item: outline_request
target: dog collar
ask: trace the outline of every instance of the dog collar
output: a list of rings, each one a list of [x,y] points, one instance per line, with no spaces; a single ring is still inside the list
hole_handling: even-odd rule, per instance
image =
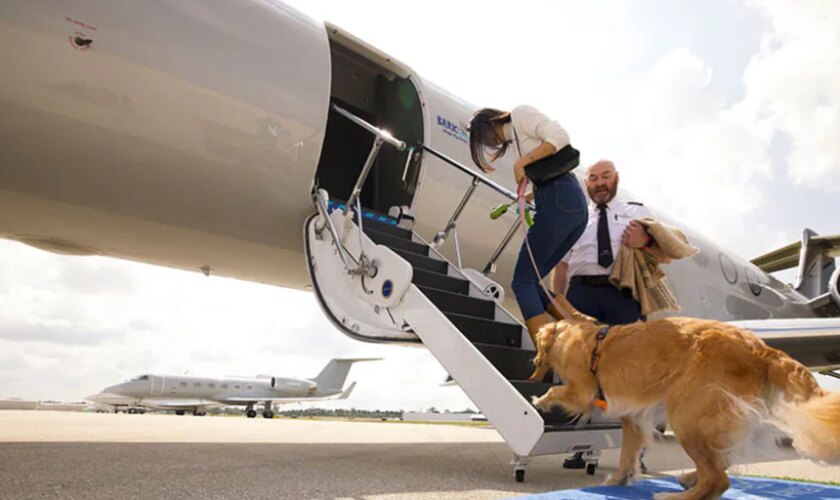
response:
[[[610,326],[602,326],[596,334],[595,341],[596,339],[595,345],[592,351],[590,365],[590,371],[596,377],[597,391],[597,395],[594,400],[594,404],[603,411],[607,411],[607,403],[602,388],[598,379],[598,365],[601,357],[600,350],[601,343],[603,342],[609,332]]]

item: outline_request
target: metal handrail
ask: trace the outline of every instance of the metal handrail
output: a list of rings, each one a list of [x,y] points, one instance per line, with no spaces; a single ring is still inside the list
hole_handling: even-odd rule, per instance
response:
[[[406,146],[406,143],[395,138],[389,133],[376,127],[346,110],[334,104],[330,104],[332,109],[371,133],[382,138],[386,142],[387,142],[401,151],[405,150]]]
[[[479,184],[483,184],[515,203],[519,198],[515,193],[444,154],[424,144],[418,144],[417,147],[427,152],[471,177],[470,185],[444,229],[436,234],[432,246],[438,249],[444,242],[451,231],[454,235],[459,269],[461,265],[460,246],[456,226],[459,218]],[[415,150],[414,146],[409,147],[405,142],[395,138],[388,132],[378,128],[341,107],[335,104],[330,104],[331,109],[363,128],[375,136],[372,148],[346,204],[345,215],[355,208],[360,224],[362,216],[358,201],[364,184],[382,144],[386,142],[401,151],[409,149],[403,174],[404,181],[413,154]],[[507,233],[485,267],[484,274],[492,274],[495,269],[495,262],[508,244],[519,225],[518,219]],[[363,249],[358,260],[359,269],[353,270],[349,268],[346,257],[352,258],[337,239],[336,244],[340,246],[339,253],[348,271],[358,273],[367,271],[367,264]],[[533,204],[527,203],[533,209]],[[331,233],[335,229],[331,227]]]
[[[453,213],[444,229],[436,234],[432,244],[433,248],[440,248],[445,242],[450,232],[454,235],[454,240],[459,267],[461,267],[460,245],[456,228],[458,219],[469,201],[478,184],[482,183],[514,202],[518,200],[518,196],[513,192],[465,166],[459,162],[425,145],[421,145],[423,149],[436,157],[470,176],[472,180],[469,187]],[[507,246],[520,226],[520,221],[518,217],[504,237],[485,266],[483,271],[485,275],[495,274],[496,262]],[[528,207],[533,209],[535,205],[528,203]]]
[[[513,192],[484,176],[472,170],[459,162],[428,146],[422,145],[423,150],[428,152],[434,156],[440,159],[470,176],[511,200],[512,201],[518,200],[518,196]]]

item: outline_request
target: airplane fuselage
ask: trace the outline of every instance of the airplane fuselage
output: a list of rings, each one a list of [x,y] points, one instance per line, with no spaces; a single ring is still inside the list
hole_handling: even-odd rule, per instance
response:
[[[340,389],[326,390],[318,390],[317,384],[309,380],[277,377],[243,378],[216,378],[185,375],[148,375],[136,380],[132,380],[106,388],[104,392],[139,398],[165,395],[174,398],[205,399],[227,404],[233,404],[248,399],[255,401],[270,399],[312,396],[328,396],[340,393]]]
[[[335,27],[314,21],[279,2],[213,0],[196,4],[173,1],[119,3],[96,0],[71,6],[57,0],[41,2],[7,2],[0,5],[0,38],[4,76],[0,81],[0,236],[59,253],[108,256],[301,289],[309,288],[302,235],[304,220],[313,213],[312,186],[326,187],[335,198],[346,199],[373,138],[330,110],[330,102],[339,103],[420,149],[421,142],[465,165],[471,165],[464,126],[474,107],[422,79],[413,70]],[[696,257],[668,266],[669,282],[686,315],[731,320],[814,316],[801,295],[751,264],[683,226],[691,242],[702,249]],[[386,213],[390,206],[407,205],[416,220],[415,231],[428,241],[445,225],[471,181],[465,174],[430,154],[408,155],[386,147],[365,189],[364,206]],[[506,197],[480,185],[457,224],[464,267],[482,270],[516,217],[512,212],[493,222],[487,214]],[[502,253],[494,279],[507,287],[521,237],[517,235]],[[513,191],[510,158],[504,158],[493,180]],[[218,387],[202,386],[202,394],[220,393]],[[451,242],[441,251],[454,260]],[[257,389],[262,381],[243,382]],[[666,215],[654,209],[656,216],[668,222]]]

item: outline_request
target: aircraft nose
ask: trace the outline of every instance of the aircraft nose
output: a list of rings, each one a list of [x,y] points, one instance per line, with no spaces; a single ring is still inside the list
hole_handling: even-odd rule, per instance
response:
[[[101,393],[97,393],[97,394],[90,395],[83,398],[86,401],[94,402],[95,403],[99,403],[101,399]]]
[[[120,395],[124,394],[126,388],[126,384],[115,384],[117,385],[110,386],[104,389],[102,392],[105,393],[120,394]]]

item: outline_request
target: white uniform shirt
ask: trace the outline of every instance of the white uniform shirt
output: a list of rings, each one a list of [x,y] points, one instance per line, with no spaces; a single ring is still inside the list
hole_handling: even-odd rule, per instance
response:
[[[526,155],[537,147],[543,142],[547,142],[551,144],[558,150],[570,144],[569,135],[562,126],[532,106],[523,105],[515,107],[511,112],[511,122],[505,125],[503,130],[506,139],[513,141],[509,149],[514,151],[517,157],[521,155]],[[521,151],[517,150],[517,137]]]
[[[598,263],[598,240],[597,235],[600,212],[596,204],[590,201],[589,208],[589,215],[585,231],[562,260],[569,265],[569,277],[583,275],[610,275],[613,269],[614,263],[607,268],[601,267]],[[621,246],[622,234],[630,221],[652,216],[649,210],[645,207],[635,203],[628,203],[615,198],[607,204],[607,219],[614,262]]]

